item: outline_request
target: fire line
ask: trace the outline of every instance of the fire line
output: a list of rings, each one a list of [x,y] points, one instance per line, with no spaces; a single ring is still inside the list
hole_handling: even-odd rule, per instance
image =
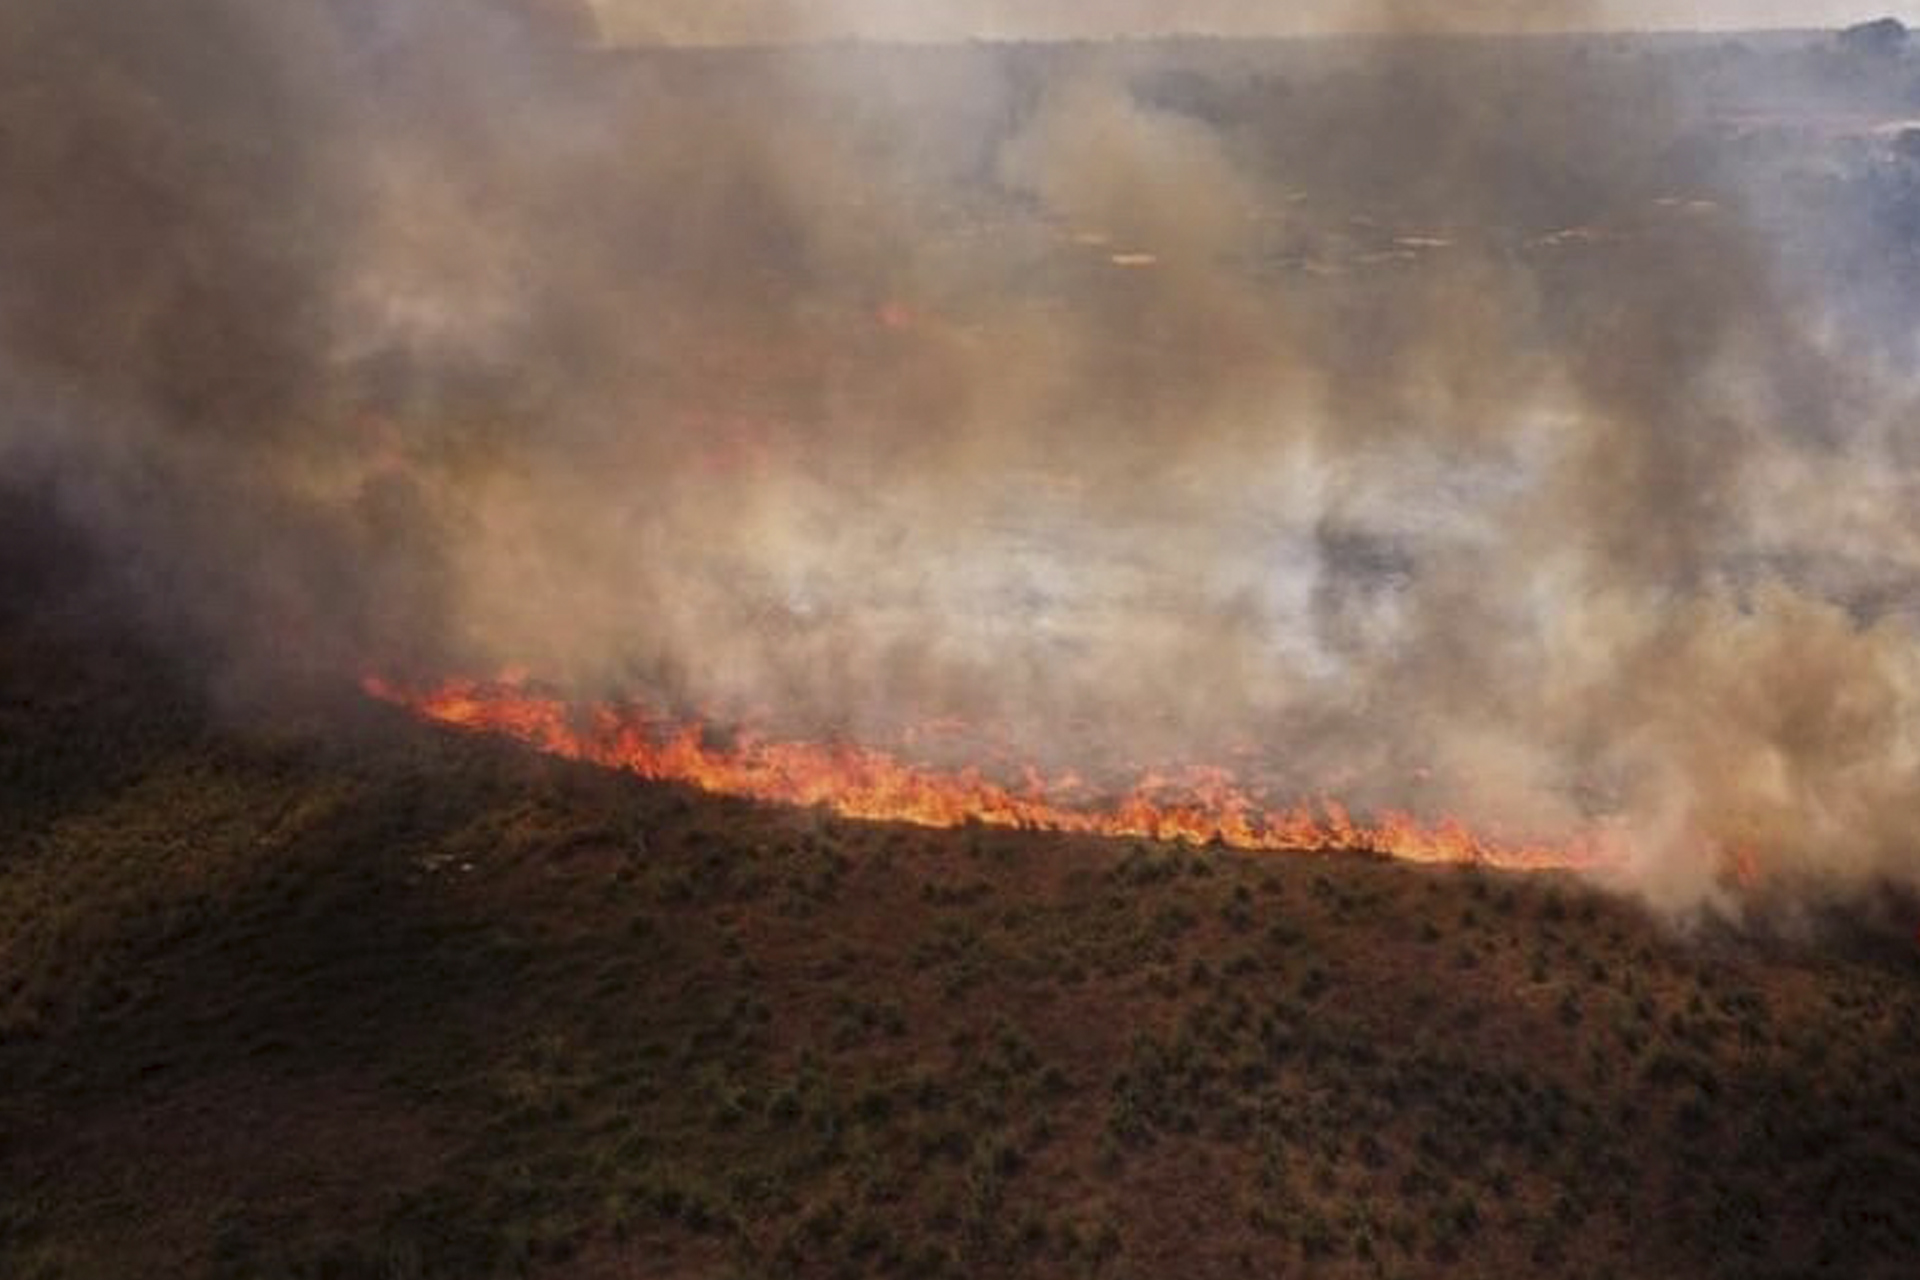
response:
[[[907,763],[886,752],[850,744],[768,740],[745,735],[726,747],[710,745],[700,721],[670,724],[663,730],[639,707],[609,704],[578,706],[510,681],[452,680],[426,691],[408,690],[378,677],[365,678],[367,693],[437,723],[509,738],[547,754],[634,773],[650,780],[688,784],[707,792],[779,804],[824,808],[842,817],[949,829],[975,823],[994,827],[1220,846],[1251,853],[1360,852],[1421,864],[1478,865],[1513,871],[1589,870],[1615,862],[1619,854],[1601,834],[1557,844],[1508,840],[1479,834],[1454,817],[1430,822],[1392,811],[1361,819],[1336,800],[1322,799],[1282,808],[1262,808],[1222,770],[1196,770],[1179,782],[1151,775],[1109,805],[1082,808],[1056,798],[1036,779],[1020,790],[992,781],[975,769],[943,770]]]

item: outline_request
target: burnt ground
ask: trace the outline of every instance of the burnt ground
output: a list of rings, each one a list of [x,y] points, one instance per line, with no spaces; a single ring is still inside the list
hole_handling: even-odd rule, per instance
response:
[[[0,626],[0,1268],[8,1277],[1243,1276],[1910,1277],[1920,1243],[1920,951],[1906,930],[1844,913],[1799,935],[1670,926],[1570,881],[1391,866],[1357,857],[1278,858],[985,830],[929,833],[700,797],[418,724],[348,693],[235,712],[193,691],[168,662],[79,609],[15,611]]]

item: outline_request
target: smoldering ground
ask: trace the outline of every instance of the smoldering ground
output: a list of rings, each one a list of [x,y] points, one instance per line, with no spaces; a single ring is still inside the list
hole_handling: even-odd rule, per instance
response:
[[[882,741],[925,719],[960,718],[1019,757],[1094,770],[1232,761],[1278,793],[1328,792],[1548,837],[1605,823],[1633,847],[1632,884],[1682,908],[1717,897],[1729,848],[1781,883],[1920,882],[1915,595],[1913,388],[1887,314],[1781,250],[1783,220],[1678,61],[1620,41],[1431,39],[1417,10],[1368,6],[1369,39],[1328,43],[610,52],[556,6],[26,2],[0,19],[0,453],[9,483],[53,494],[151,624],[257,698],[290,680],[379,670],[412,677],[524,667],[583,696],[632,695]],[[1764,94],[1768,66],[1717,68],[1737,91]]]

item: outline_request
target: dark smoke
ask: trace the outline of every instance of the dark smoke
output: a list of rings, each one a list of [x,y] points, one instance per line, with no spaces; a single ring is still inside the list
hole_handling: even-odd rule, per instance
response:
[[[1435,30],[1526,30],[1525,5],[1356,8],[1366,40],[709,52],[592,49],[590,19],[565,4],[18,0],[0,22],[0,468],[84,527],[152,624],[247,679],[529,668],[584,693],[630,693],[881,739],[920,719],[959,716],[1024,757],[1097,769],[1232,759],[1281,793],[1327,790],[1545,836],[1609,824],[1634,846],[1634,885],[1683,907],[1714,899],[1730,846],[1782,882],[1919,884],[1920,674],[1909,617],[1920,564],[1903,292],[1860,261],[1911,261],[1894,158],[1866,160],[1870,191],[1794,129],[1856,86],[1830,68],[1843,52],[1661,51],[1620,39],[1446,38]],[[1773,103],[1786,140],[1729,100]]]

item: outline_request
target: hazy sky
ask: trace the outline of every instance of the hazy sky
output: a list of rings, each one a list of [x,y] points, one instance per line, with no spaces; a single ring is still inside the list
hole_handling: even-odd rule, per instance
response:
[[[1382,0],[1370,4],[1341,0],[801,0],[593,0],[608,36],[614,40],[753,41],[854,35],[872,39],[1009,38],[1136,35],[1188,30],[1237,34],[1339,30],[1378,25],[1387,11],[1440,27],[1484,29],[1579,27],[1685,29],[1838,26],[1891,12],[1915,21],[1914,7],[1899,5],[1874,6],[1828,0],[1469,0]]]

